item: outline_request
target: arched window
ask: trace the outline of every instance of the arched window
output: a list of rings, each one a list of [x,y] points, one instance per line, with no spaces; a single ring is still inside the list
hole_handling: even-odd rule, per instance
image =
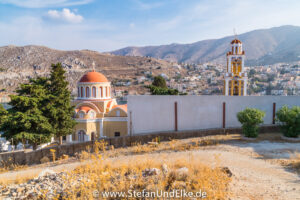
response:
[[[96,117],[96,113],[95,112],[91,110],[89,113],[89,117],[92,119],[94,119]]]
[[[81,87],[81,96],[83,99],[84,95],[84,89],[85,88]]]
[[[100,89],[100,96],[101,94],[100,98],[104,97],[103,96],[103,88],[102,87],[98,88]]]
[[[96,97],[96,87],[94,85],[92,88],[92,94],[95,99]]]
[[[79,118],[83,119],[85,115],[86,114],[82,111],[80,111],[79,114]]]
[[[79,141],[83,142],[84,140],[84,138],[85,134],[86,136],[85,131],[81,130],[78,132],[78,141]]]
[[[90,88],[88,87],[86,87],[86,97],[89,98],[90,96]]]
[[[120,110],[116,110],[116,116],[119,117],[120,117]]]
[[[80,87],[78,87],[78,97],[80,97],[81,96],[80,91]]]
[[[236,52],[235,52],[237,55],[238,51],[238,47],[236,45]]]

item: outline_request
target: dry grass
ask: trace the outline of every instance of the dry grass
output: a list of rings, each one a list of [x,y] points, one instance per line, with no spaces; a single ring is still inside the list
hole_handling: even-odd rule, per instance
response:
[[[94,191],[121,192],[126,192],[130,190],[139,191],[154,191],[158,190],[167,191],[171,191],[174,189],[184,189],[191,192],[197,192],[200,190],[207,192],[207,199],[228,199],[230,193],[228,187],[231,179],[217,164],[215,168],[208,167],[192,156],[188,157],[169,157],[168,154],[162,154],[158,157],[154,157],[147,155],[139,155],[131,157],[120,157],[112,159],[108,159],[105,155],[99,154],[93,154],[88,157],[93,161],[76,168],[65,177],[65,182],[68,187],[68,196],[64,199],[92,199]],[[151,175],[145,175],[146,172],[154,169],[159,172]],[[89,153],[84,153],[85,158]],[[80,181],[78,182],[78,177],[80,177]],[[71,183],[76,183],[78,184],[69,184]],[[218,158],[216,160],[218,164]]]
[[[299,173],[300,173],[300,153],[297,152],[295,153],[291,156],[290,162],[290,166]]]
[[[239,140],[240,139],[239,135],[221,135],[217,136],[209,136],[196,138],[186,139],[180,140],[170,139],[170,141],[164,142],[160,142],[160,138],[159,137],[155,138],[152,142],[146,144],[142,144],[139,142],[133,143],[131,147],[121,148],[111,150],[105,154],[109,157],[114,157],[122,155],[128,155],[143,154],[148,153],[172,151],[172,152],[196,150],[204,147],[209,146],[217,145],[223,143],[227,141]]]
[[[27,165],[20,165],[13,163],[13,162],[12,158],[9,158],[8,160],[4,162],[5,161],[1,161],[0,164],[0,173],[2,173],[10,171],[16,171],[22,169],[24,169],[28,167]]]
[[[9,177],[7,178],[1,178],[0,183],[0,185],[5,186],[12,184],[19,184],[27,182],[29,180],[34,178],[38,176],[39,172],[39,171],[35,172],[32,172],[20,175],[17,175],[15,179],[10,179]]]
[[[217,156],[215,160],[217,164],[213,167],[204,164],[190,153],[189,156],[171,156],[167,152],[155,154],[149,152],[177,149],[181,151],[193,148],[197,148],[202,144],[213,144],[209,142],[192,141],[192,147],[188,147],[187,143],[182,144],[176,140],[163,143],[144,145],[137,144],[131,148],[115,149],[106,145],[105,141],[96,142],[93,148],[95,152],[91,153],[91,148],[89,148],[78,156],[83,164],[69,172],[64,177],[64,191],[67,191],[67,196],[57,196],[57,199],[94,199],[95,191],[120,192],[126,192],[130,190],[138,192],[144,190],[149,192],[162,191],[171,191],[174,189],[183,189],[189,192],[199,192],[200,190],[207,193],[207,199],[228,199],[230,194],[229,185],[231,179],[226,172],[219,167],[219,161]],[[6,185],[11,183],[19,184],[25,182],[37,176],[37,174],[27,174],[27,176],[19,177],[12,182],[1,180],[0,184]],[[108,198],[102,198],[101,192],[98,199],[127,199],[114,197]],[[44,191],[44,195],[40,196],[40,199],[45,199],[48,191]],[[115,152],[113,158],[111,152]],[[128,154],[138,154],[128,156]],[[154,169],[155,173],[151,173]]]

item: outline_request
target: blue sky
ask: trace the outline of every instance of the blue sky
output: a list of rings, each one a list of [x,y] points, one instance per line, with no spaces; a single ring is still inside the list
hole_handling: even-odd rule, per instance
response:
[[[233,34],[234,27],[238,34],[257,29],[285,25],[300,25],[300,0],[294,0],[171,0],[48,0],[0,0],[0,46],[9,45],[42,45],[63,50],[78,49],[88,49],[100,51],[109,51],[128,46],[157,45],[175,43],[190,43],[206,39],[219,38]]]

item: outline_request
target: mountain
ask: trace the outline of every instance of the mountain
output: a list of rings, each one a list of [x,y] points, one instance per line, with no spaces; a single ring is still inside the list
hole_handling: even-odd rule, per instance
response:
[[[268,29],[264,29],[256,30],[239,35],[237,36],[243,43],[243,47],[246,54],[246,65],[261,65],[272,64],[280,62],[291,62],[300,60],[300,27],[287,25],[287,26],[276,27]],[[113,54],[127,56],[147,56],[172,61],[190,63],[196,63],[213,62],[223,64],[226,62],[225,53],[230,50],[230,43],[234,36],[229,36],[219,39],[205,40],[189,44],[175,44],[156,46],[134,47],[128,47],[111,52]]]
[[[48,75],[50,71],[50,67],[52,63],[62,63],[67,72],[67,78],[70,83],[70,88],[75,92],[77,82],[84,73],[93,69],[93,62],[95,62],[95,70],[104,74],[110,81],[131,80],[131,81],[138,76],[141,76],[142,72],[151,70],[153,74],[157,74],[169,72],[172,73],[172,64],[166,61],[152,58],[136,57],[119,56],[101,53],[89,50],[73,51],[62,51],[40,46],[31,46],[20,47],[16,46],[10,46],[0,47],[0,90],[10,93],[16,89],[19,83],[26,82],[30,78],[40,76]],[[140,85],[139,88],[130,88],[138,86],[131,85],[129,89],[133,91],[137,91],[144,88]],[[0,97],[3,95],[0,91]]]

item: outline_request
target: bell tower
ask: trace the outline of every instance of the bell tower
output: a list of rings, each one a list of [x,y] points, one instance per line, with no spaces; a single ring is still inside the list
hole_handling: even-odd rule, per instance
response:
[[[248,79],[247,74],[244,69],[245,52],[243,50],[241,41],[237,39],[233,39],[231,43],[231,51],[228,52],[226,56],[227,56],[227,67],[226,72],[224,76],[224,90],[223,92],[225,96],[247,96],[247,83]]]

